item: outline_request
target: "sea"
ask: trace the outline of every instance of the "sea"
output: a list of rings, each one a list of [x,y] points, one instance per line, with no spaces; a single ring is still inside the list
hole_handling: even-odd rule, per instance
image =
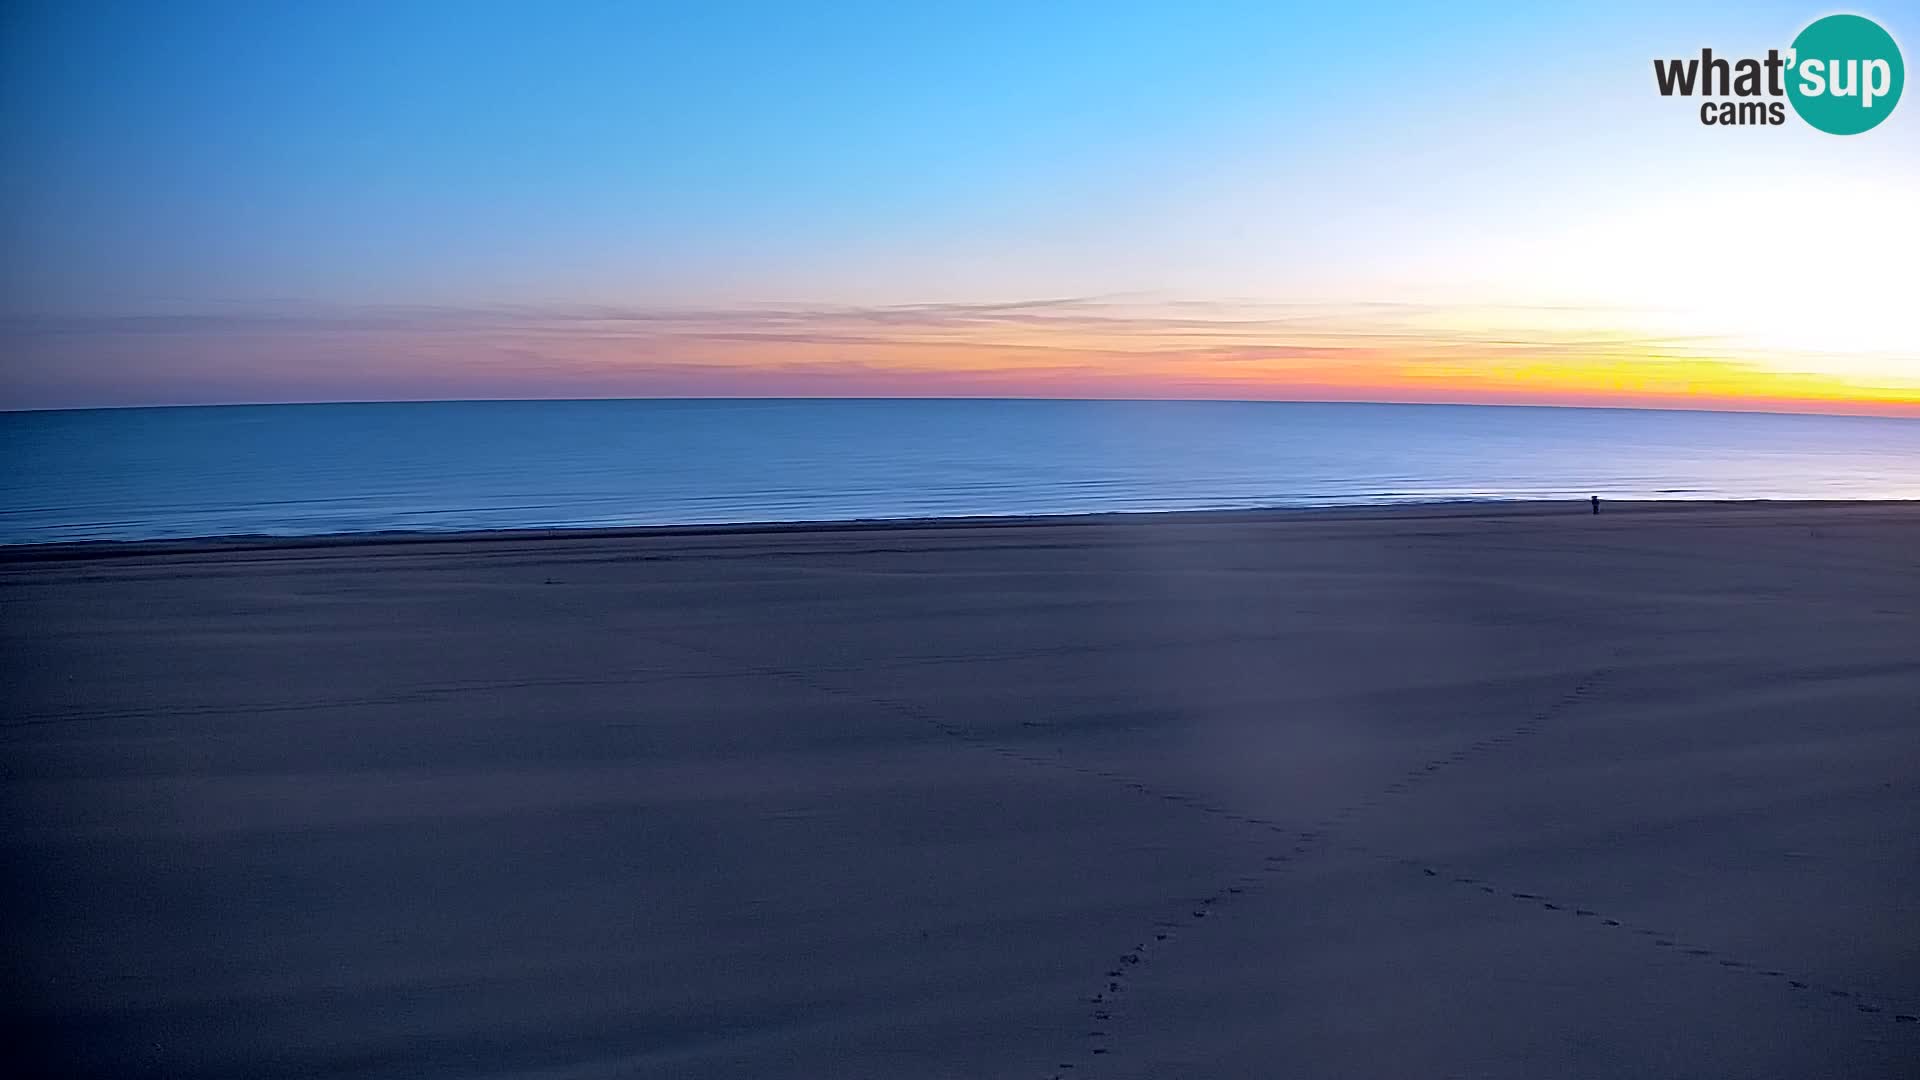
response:
[[[364,533],[1159,511],[1583,498],[1619,500],[1920,499],[1920,420],[1804,415],[1499,406],[1151,401],[807,399],[511,401],[186,407],[0,413],[0,544],[252,535],[291,536]]]

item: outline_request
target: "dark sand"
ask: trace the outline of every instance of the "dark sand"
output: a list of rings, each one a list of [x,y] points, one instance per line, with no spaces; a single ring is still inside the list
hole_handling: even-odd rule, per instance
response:
[[[1920,506],[1613,507],[1596,519],[1581,505],[1362,514],[1270,515],[288,545],[162,545],[0,555],[4,635],[4,835],[9,1056],[60,1073],[157,1076],[900,1077],[1913,1077],[1920,1062]]]

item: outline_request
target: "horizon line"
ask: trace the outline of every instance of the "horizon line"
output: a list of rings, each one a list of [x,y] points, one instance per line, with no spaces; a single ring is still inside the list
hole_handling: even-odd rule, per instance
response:
[[[274,401],[226,401],[19,407],[0,405],[0,415],[186,409],[306,407],[361,405],[509,404],[560,404],[642,402],[1008,402],[1289,405],[1370,405],[1375,406],[1546,409],[1589,411],[1702,413],[1711,414],[1802,416],[1907,421],[1920,420],[1920,409],[1907,413],[1826,410],[1814,408],[1769,408],[1657,404],[1589,404],[1519,401],[1453,401],[1344,398],[1241,398],[1176,396],[952,395],[794,395],[729,395],[623,395],[546,397],[348,398]]]

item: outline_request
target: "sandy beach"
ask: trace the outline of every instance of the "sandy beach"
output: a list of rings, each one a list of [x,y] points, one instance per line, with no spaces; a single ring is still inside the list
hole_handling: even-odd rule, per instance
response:
[[[1920,504],[1571,506],[1542,504],[1369,511],[285,542],[162,543],[0,551],[8,1008],[14,1053],[36,1073],[84,1076],[619,1077],[1909,1077],[1920,1062]]]

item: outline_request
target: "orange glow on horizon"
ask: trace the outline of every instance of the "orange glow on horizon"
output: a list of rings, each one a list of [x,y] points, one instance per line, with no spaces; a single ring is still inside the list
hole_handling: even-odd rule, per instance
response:
[[[860,393],[863,384],[891,397],[923,383],[929,394],[1343,399],[1838,412],[1920,417],[1920,361],[1857,354],[1839,357],[1783,352],[1748,359],[1719,341],[1559,326],[1521,325],[1489,318],[1474,326],[1460,310],[1358,306],[1250,316],[1217,312],[1129,315],[1098,304],[1063,303],[1011,314],[937,311],[876,326],[846,325],[831,317],[807,320],[805,333],[790,326],[717,335],[700,331],[609,345],[601,364],[648,367],[662,356],[755,380],[833,376],[837,392]]]
[[[506,309],[364,309],[205,318],[189,328],[107,318],[21,339],[25,355],[0,405],[47,407],[22,393],[20,371],[53,370],[70,383],[94,368],[151,376],[141,386],[155,403],[219,400],[356,400],[434,397],[1089,397],[1346,400],[1837,412],[1920,417],[1920,360],[1898,354],[1765,351],[1719,336],[1675,332],[1642,313],[1550,308],[1479,309],[1413,305],[1240,305],[1053,300],[1006,304],[937,304],[879,308],[744,307],[712,310]]]

